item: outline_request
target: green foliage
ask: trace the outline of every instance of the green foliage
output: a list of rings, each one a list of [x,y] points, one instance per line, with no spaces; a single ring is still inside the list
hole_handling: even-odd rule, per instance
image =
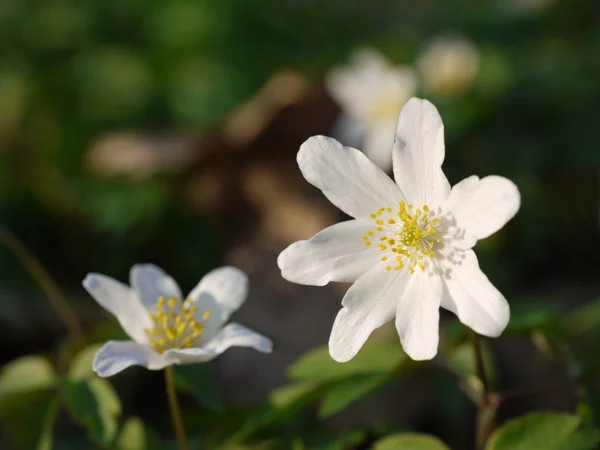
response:
[[[160,444],[154,435],[144,424],[139,418],[129,418],[121,428],[117,437],[114,443],[114,450],[160,450],[161,448]]]
[[[326,418],[335,414],[343,410],[352,403],[360,399],[378,388],[387,382],[390,378],[390,373],[376,373],[374,374],[365,374],[357,375],[341,380],[333,385],[322,398],[319,411],[321,417]]]
[[[394,450],[398,449],[417,450],[449,450],[449,448],[440,440],[434,437],[421,434],[411,433],[403,433],[399,434],[388,436],[376,442],[372,450]]]
[[[48,390],[54,388],[57,383],[57,375],[51,363],[45,358],[41,356],[33,355],[20,358],[4,366],[0,374],[0,409],[5,406],[12,400],[18,400],[18,397],[40,391]]]
[[[211,366],[208,364],[196,364],[194,365],[188,365],[178,366],[174,368],[175,376],[175,383],[178,390],[192,394],[199,404],[208,409],[221,414],[224,410],[224,405],[221,396],[219,387],[211,372]]]
[[[111,443],[117,432],[118,426],[117,417],[121,412],[121,403],[116,393],[108,381],[100,378],[92,378],[76,380],[67,378],[62,382],[62,392],[64,399],[70,410],[73,420],[87,427],[90,437],[96,442],[107,445]]]
[[[494,432],[486,446],[486,450],[593,450],[600,441],[600,431],[590,429],[580,429],[581,419],[574,415],[545,412],[538,412],[529,414],[511,421]]]
[[[288,373],[290,378],[294,380],[314,380],[323,381],[355,375],[387,372],[405,363],[408,359],[398,342],[368,340],[359,353],[351,360],[345,363],[339,363],[332,359],[327,346],[322,346],[310,351],[297,360],[289,369]]]

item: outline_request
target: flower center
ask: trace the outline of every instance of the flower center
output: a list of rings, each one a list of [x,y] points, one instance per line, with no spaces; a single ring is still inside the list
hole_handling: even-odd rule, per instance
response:
[[[370,216],[375,222],[375,230],[370,230],[362,238],[367,247],[377,244],[383,255],[380,260],[386,263],[386,270],[398,271],[405,268],[412,274],[418,266],[423,271],[425,271],[429,261],[435,257],[437,247],[441,247],[441,239],[438,233],[439,219],[433,211],[426,205],[419,209],[414,210],[412,204],[406,205],[405,201],[400,201],[397,211],[390,207],[380,208]]]
[[[161,296],[158,300],[156,306],[156,313],[149,313],[154,326],[144,330],[149,339],[149,344],[153,349],[162,354],[165,350],[172,349],[176,349],[189,348],[193,347],[194,342],[202,333],[204,329],[203,325],[195,320],[195,315],[198,307],[190,300],[184,301],[174,298],[167,300]],[[201,318],[204,320],[208,319],[211,315],[210,311],[205,311]]]

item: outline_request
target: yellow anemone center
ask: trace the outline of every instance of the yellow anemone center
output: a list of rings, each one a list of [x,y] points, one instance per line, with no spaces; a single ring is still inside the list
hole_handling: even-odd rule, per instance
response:
[[[389,207],[381,208],[369,216],[375,221],[375,228],[367,232],[362,238],[367,248],[376,244],[383,255],[380,260],[386,263],[386,270],[398,271],[405,268],[412,274],[417,267],[425,272],[428,261],[436,256],[436,248],[442,244],[436,228],[439,222],[438,216],[434,218],[435,214],[426,204],[420,209],[414,210],[413,205],[400,201],[397,209]]]
[[[376,125],[380,123],[397,117],[401,108],[402,104],[400,101],[393,96],[384,95],[380,95],[376,101],[373,104],[369,112],[367,122],[372,125]]]
[[[166,298],[161,296],[158,300],[156,306],[156,313],[150,313],[153,326],[144,330],[149,339],[149,345],[160,354],[169,349],[176,349],[189,348],[193,347],[195,340],[200,337],[204,329],[203,324],[196,321],[197,306],[190,300],[184,301],[174,298],[170,298],[167,302]],[[210,311],[204,311],[202,318],[204,321],[210,317]]]

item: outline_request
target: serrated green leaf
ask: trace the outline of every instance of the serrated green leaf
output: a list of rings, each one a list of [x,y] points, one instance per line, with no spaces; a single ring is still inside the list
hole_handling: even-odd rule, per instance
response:
[[[158,450],[161,448],[157,438],[151,432],[139,418],[134,417],[129,419],[122,427],[116,440],[115,441],[115,450]]]
[[[362,349],[353,359],[345,363],[339,363],[332,359],[327,346],[317,348],[306,353],[291,366],[288,373],[290,378],[294,380],[312,380],[323,381],[355,375],[389,371],[396,368],[408,360],[399,343],[372,340],[366,342]]]
[[[485,450],[583,450],[588,448],[585,441],[588,436],[575,433],[581,422],[579,416],[550,412],[536,412],[514,419],[495,431],[490,438]],[[578,443],[583,446],[577,447]],[[594,437],[589,435],[590,439]]]
[[[87,426],[90,436],[97,442],[104,444],[110,443],[115,436],[118,427],[116,418],[121,412],[121,403],[116,393],[108,381],[97,378],[79,380],[65,379],[62,384],[64,397],[72,413],[73,420]]]
[[[58,378],[54,368],[48,359],[37,355],[23,357],[13,361],[4,366],[0,374],[0,405],[4,403],[9,397],[21,395],[36,391],[50,389],[56,387]]]
[[[207,409],[217,412],[223,412],[225,408],[221,396],[219,386],[212,374],[210,365],[206,364],[176,366],[174,369],[176,387],[180,390],[191,393],[197,401]]]
[[[337,383],[327,391],[320,404],[319,414],[322,418],[326,418],[341,411],[354,402],[380,387],[390,379],[389,373],[378,373],[374,374],[363,374],[344,379]]]
[[[432,436],[414,433],[402,433],[391,436],[388,436],[376,442],[372,449],[373,450],[397,450],[401,449],[412,450],[451,450],[440,440]]]
[[[95,376],[92,367],[92,363],[96,353],[101,348],[103,344],[93,344],[80,351],[73,357],[68,373],[68,377],[73,380],[80,380],[93,377]]]

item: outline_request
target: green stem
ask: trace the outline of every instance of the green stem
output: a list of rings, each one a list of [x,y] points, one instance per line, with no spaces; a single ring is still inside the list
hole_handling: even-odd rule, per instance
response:
[[[172,366],[168,366],[164,369],[165,375],[165,381],[173,425],[179,445],[179,450],[189,450],[189,447],[183,423],[180,409],[175,387],[174,374]]]
[[[7,228],[0,224],[0,241],[16,256],[39,287],[46,295],[50,303],[66,327],[68,331],[71,341],[77,346],[81,348],[85,345],[85,334],[69,302],[64,294],[45,268],[35,257],[31,251]]]
[[[494,423],[497,406],[497,402],[494,395],[490,393],[489,386],[484,363],[483,355],[477,334],[473,331],[469,329],[469,334],[472,344],[477,375],[482,384],[482,394],[480,402],[478,406],[476,433],[476,437],[477,449],[484,449],[486,442],[494,428]]]

